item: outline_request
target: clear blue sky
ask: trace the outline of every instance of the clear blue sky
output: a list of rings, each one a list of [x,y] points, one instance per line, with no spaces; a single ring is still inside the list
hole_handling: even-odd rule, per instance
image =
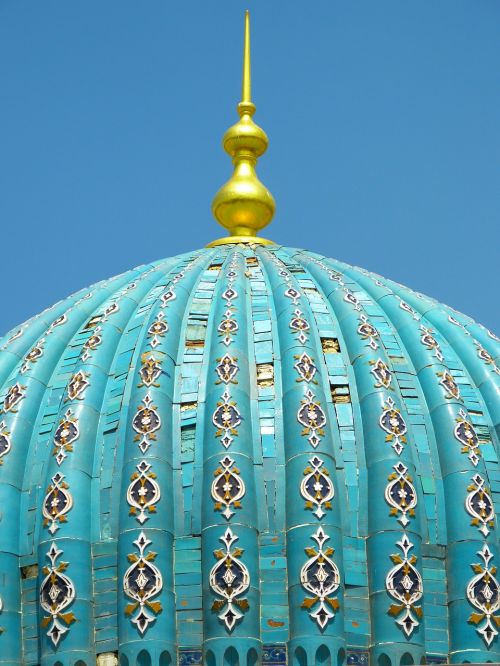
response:
[[[275,196],[278,212],[266,236],[288,245],[308,248],[375,271],[450,304],[493,329],[500,330],[498,291],[500,192],[499,180],[500,120],[500,2],[496,0],[301,0],[216,0],[199,2],[156,0],[0,0],[0,217],[2,226],[0,334],[83,286],[149,261],[187,251],[220,236],[222,231],[211,217],[210,204],[215,191],[230,175],[230,161],[219,146],[223,132],[236,118],[235,107],[240,91],[243,9],[251,9],[253,78],[256,119],[270,136],[270,149],[260,163],[259,175]]]

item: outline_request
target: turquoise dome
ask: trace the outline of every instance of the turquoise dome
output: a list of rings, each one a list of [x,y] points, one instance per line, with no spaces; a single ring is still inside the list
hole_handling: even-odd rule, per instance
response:
[[[500,590],[496,568],[500,561],[496,513],[500,496],[499,441],[499,340],[482,326],[434,300],[372,273],[305,251],[276,246],[221,245],[143,266],[79,292],[37,316],[0,340],[0,665],[70,666],[102,665],[199,664],[214,666],[353,664],[384,666],[427,663],[500,662]]]

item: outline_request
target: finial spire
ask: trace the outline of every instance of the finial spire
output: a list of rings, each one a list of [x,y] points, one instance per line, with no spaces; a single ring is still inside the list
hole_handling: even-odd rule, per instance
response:
[[[245,10],[244,50],[242,87],[242,103],[251,103],[251,71],[250,48],[250,22],[249,11]]]
[[[249,14],[248,9],[245,13],[245,21],[242,90],[242,98],[236,109],[240,117],[238,122],[227,130],[223,138],[223,149],[233,158],[234,172],[229,181],[218,191],[212,203],[212,211],[218,222],[230,232],[230,236],[213,241],[209,246],[232,243],[252,243],[269,244],[273,242],[256,236],[257,232],[269,224],[275,212],[275,203],[271,194],[259,180],[255,172],[256,160],[266,151],[268,144],[267,134],[252,120],[256,108],[251,99],[250,27]]]

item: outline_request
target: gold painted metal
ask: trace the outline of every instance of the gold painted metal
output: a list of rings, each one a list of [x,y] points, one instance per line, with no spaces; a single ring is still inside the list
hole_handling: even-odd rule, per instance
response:
[[[263,244],[273,243],[255,234],[270,223],[275,211],[275,203],[271,194],[256,176],[255,169],[257,160],[268,148],[268,139],[266,134],[252,119],[256,109],[251,99],[250,35],[249,14],[248,9],[245,13],[245,25],[242,94],[242,98],[236,109],[241,119],[225,132],[223,139],[223,148],[232,157],[234,168],[233,175],[217,193],[212,203],[212,212],[217,221],[230,232],[230,236],[211,242],[207,247],[230,243]]]

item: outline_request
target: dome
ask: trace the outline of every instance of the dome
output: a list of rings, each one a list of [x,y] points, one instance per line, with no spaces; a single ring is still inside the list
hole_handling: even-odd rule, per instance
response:
[[[213,199],[213,214],[230,235],[202,249],[140,267],[74,294],[0,339],[0,663],[4,666],[161,666],[178,665],[235,666],[403,666],[427,663],[500,663],[500,560],[497,517],[500,488],[499,453],[499,338],[469,318],[432,299],[372,273],[305,250],[288,248],[256,236],[274,215],[275,201],[255,173],[257,159],[267,148],[267,136],[253,121],[255,108],[250,95],[249,22],[246,14],[241,119],[226,135],[224,146],[233,159],[234,173]]]
[[[264,663],[343,664],[397,664],[500,660],[497,564],[500,560],[493,501],[498,500],[498,365],[498,339],[470,319],[433,300],[379,276],[303,250],[235,244],[206,249],[143,266],[74,295],[26,323],[3,340],[1,358],[1,522],[0,541],[2,656],[6,664],[95,664],[95,656],[119,651],[121,664],[201,663],[202,649],[206,664],[258,664],[264,647]]]

